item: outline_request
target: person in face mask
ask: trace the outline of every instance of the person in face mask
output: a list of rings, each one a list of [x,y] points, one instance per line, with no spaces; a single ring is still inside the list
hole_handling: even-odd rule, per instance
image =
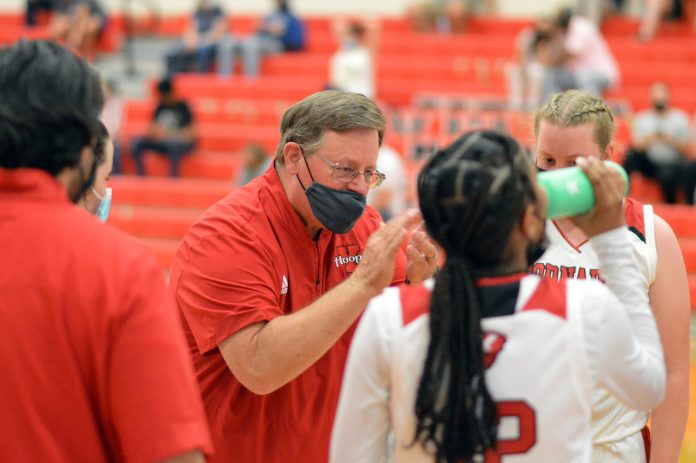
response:
[[[89,213],[93,214],[103,222],[107,220],[110,208],[112,195],[111,189],[107,184],[113,165],[114,147],[113,142],[104,124],[100,120],[99,125],[97,138],[93,148],[95,161],[97,165],[93,184],[80,200],[77,204]]]
[[[687,162],[685,152],[689,142],[689,120],[687,114],[682,110],[670,107],[670,90],[665,82],[656,82],[650,87],[649,96],[652,107],[638,113],[633,120],[631,147],[626,157],[625,166],[627,173],[637,172],[650,179],[657,181],[660,185],[666,202],[672,204],[677,202],[678,196],[684,186],[683,175]],[[686,200],[693,205],[693,186],[690,192],[684,191]]]
[[[12,445],[0,444],[0,461],[124,461],[201,463],[212,448],[201,401],[180,328],[180,322],[167,291],[161,268],[148,250],[115,228],[103,226],[75,205],[93,208],[92,193],[102,193],[104,156],[93,143],[109,139],[97,120],[103,104],[102,86],[98,74],[86,62],[52,41],[20,41],[11,47],[0,48],[0,320],[4,331],[0,339],[0,395],[2,402],[0,429],[13,429]]]
[[[374,38],[367,35],[375,36],[374,27],[368,29],[363,23],[355,22],[351,24],[344,24],[338,23],[336,27],[339,31],[341,47],[332,56],[329,69],[329,86],[334,89],[359,93],[371,98],[375,95],[374,54],[373,46]]]
[[[311,95],[288,109],[282,119],[275,161],[262,176],[238,189],[212,207],[187,232],[172,264],[170,287],[181,312],[195,367],[212,422],[216,453],[210,462],[243,461],[327,461],[331,427],[352,327],[369,299],[388,285],[406,282],[417,283],[432,275],[438,263],[437,249],[420,227],[418,211],[410,210],[384,224],[375,208],[366,205],[366,196],[385,179],[375,167],[386,120],[373,101],[361,94],[329,90]]]

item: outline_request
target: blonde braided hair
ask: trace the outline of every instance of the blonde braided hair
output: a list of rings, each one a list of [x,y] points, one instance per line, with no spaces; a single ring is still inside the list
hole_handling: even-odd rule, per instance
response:
[[[594,140],[603,154],[611,142],[614,130],[614,119],[610,110],[602,99],[587,91],[575,90],[568,90],[563,92],[552,95],[541,109],[536,113],[534,125],[535,139],[538,138],[541,122],[545,121],[560,127],[573,127],[592,122],[594,126]]]

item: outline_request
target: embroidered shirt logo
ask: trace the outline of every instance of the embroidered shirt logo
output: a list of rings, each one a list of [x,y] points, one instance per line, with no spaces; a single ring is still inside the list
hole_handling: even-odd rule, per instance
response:
[[[349,275],[355,270],[357,266],[362,260],[362,250],[360,244],[345,244],[336,247],[336,253],[333,258],[332,261],[336,268],[341,269],[348,275]]]
[[[284,274],[282,277],[281,288],[281,290],[280,294],[282,295],[287,294],[289,287],[287,278]]]

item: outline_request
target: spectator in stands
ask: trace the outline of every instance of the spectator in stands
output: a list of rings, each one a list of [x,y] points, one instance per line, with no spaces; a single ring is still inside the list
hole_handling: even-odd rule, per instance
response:
[[[377,162],[377,170],[383,173],[386,177],[379,189],[371,191],[368,197],[368,204],[375,208],[380,214],[385,222],[400,214],[407,209],[407,204],[408,180],[401,156],[397,151],[383,144],[378,153]]]
[[[406,15],[414,30],[425,33],[436,32],[461,32],[465,29],[469,14],[468,2],[465,0],[428,0],[414,3],[407,8]]]
[[[113,143],[108,131],[104,123],[99,121],[98,126],[96,140],[93,146],[94,159],[97,164],[93,184],[80,200],[77,204],[90,213],[96,215],[101,221],[106,221],[110,209],[111,199],[111,188],[108,187],[108,181],[113,167],[114,151]]]
[[[50,41],[21,42],[0,51],[0,289],[0,318],[3,332],[0,338],[0,395],[2,402],[0,429],[13,437],[0,442],[0,460],[6,462],[98,462],[117,461],[203,463],[203,454],[212,452],[203,409],[173,303],[167,293],[160,266],[144,248],[114,228],[103,226],[74,205],[90,190],[97,166],[92,144],[98,135],[98,119],[103,97],[99,76],[81,59]]]
[[[231,76],[237,55],[242,57],[244,66],[244,76],[252,78],[258,77],[261,59],[265,54],[276,54],[286,52],[302,51],[305,47],[305,34],[304,25],[300,19],[291,12],[288,0],[275,0],[276,10],[264,17],[258,30],[251,37],[239,38],[230,35],[220,43],[218,55],[218,71],[221,76]]]
[[[244,164],[238,176],[235,186],[243,186],[264,173],[268,168],[272,162],[272,158],[260,144],[253,143],[248,145],[247,145],[243,151],[244,155]]]
[[[88,59],[92,59],[96,50],[96,44],[100,35],[107,25],[107,16],[105,10],[98,0],[58,0],[50,25],[51,37],[56,40],[64,40],[66,44]]]
[[[371,297],[391,283],[422,281],[434,273],[438,251],[421,230],[413,233],[405,255],[400,249],[408,231],[422,221],[413,209],[384,225],[377,212],[364,203],[369,190],[379,187],[385,177],[375,169],[385,123],[384,117],[373,101],[362,95],[329,90],[311,95],[285,111],[281,124],[281,136],[273,165],[258,179],[237,190],[211,208],[188,231],[174,259],[169,283],[181,312],[214,437],[215,455],[209,462],[320,462],[327,461],[331,428],[352,326]]]
[[[509,64],[506,70],[510,105],[513,110],[536,110],[550,95],[575,87],[574,77],[566,65],[562,33],[552,21],[541,17],[533,27],[525,28],[519,33],[516,41],[518,52],[517,62]]]
[[[406,16],[415,31],[428,33],[432,32],[451,33],[460,33],[466,30],[467,23],[471,16],[477,11],[482,11],[488,13],[492,12],[495,0],[416,0],[407,7]]]
[[[620,78],[619,68],[609,48],[597,26],[590,20],[582,16],[575,14],[567,8],[560,11],[556,19],[556,23],[563,33],[568,64],[573,73],[579,89],[589,91],[598,96],[602,96],[605,90],[618,85]]]
[[[41,12],[47,13],[51,13],[54,11],[56,0],[27,0],[26,7],[25,24],[30,27],[38,24],[38,14]]]
[[[681,190],[684,179],[684,170],[686,163],[685,151],[689,142],[689,119],[684,111],[670,106],[670,91],[668,85],[663,82],[654,82],[649,89],[652,108],[644,110],[637,114],[633,122],[632,131],[632,144],[625,161],[625,168],[629,174],[634,171],[641,173],[645,177],[656,180],[661,186],[666,201],[671,204],[677,203],[677,191]]]
[[[672,9],[673,4],[673,0],[644,0],[644,11],[640,23],[639,30],[637,34],[638,39],[643,42],[647,42],[653,39],[655,35],[661,19]]]
[[[338,25],[340,37],[340,49],[332,56],[329,69],[329,87],[335,89],[362,94],[373,99],[375,95],[375,79],[373,57],[373,49],[367,36],[367,29],[362,22],[355,22],[344,27]]]
[[[200,73],[209,72],[214,61],[219,43],[223,38],[227,29],[226,17],[221,7],[213,0],[199,0],[198,5],[192,14],[182,40],[166,57],[167,73],[170,77],[177,73],[194,70]]]
[[[166,78],[158,83],[159,101],[152,118],[152,122],[148,132],[144,137],[134,139],[131,146],[131,153],[135,161],[137,174],[142,176],[146,175],[145,167],[143,158],[146,151],[152,151],[168,157],[170,161],[170,177],[178,177],[182,158],[193,150],[196,144],[196,134],[193,115],[186,101],[178,97],[170,79]]]
[[[100,118],[106,127],[112,141],[114,150],[113,159],[113,165],[112,174],[121,174],[121,148],[120,133],[123,117],[123,103],[118,93],[118,90],[114,81],[110,79],[105,79],[104,84],[104,89],[105,103]]]

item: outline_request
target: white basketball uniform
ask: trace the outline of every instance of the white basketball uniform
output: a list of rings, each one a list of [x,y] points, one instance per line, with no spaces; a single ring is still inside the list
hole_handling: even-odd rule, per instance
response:
[[[650,407],[659,401],[664,391],[665,373],[659,336],[649,306],[640,302],[641,292],[636,290],[638,274],[623,230],[614,230],[593,239],[608,272],[612,289],[595,281],[569,280],[560,282],[527,275],[478,280],[485,317],[482,321],[487,385],[499,408],[498,452],[488,452],[485,463],[540,462],[588,462],[592,451],[591,412],[593,391],[598,383],[605,384],[625,401],[637,407]],[[433,454],[426,453],[419,442],[413,445],[417,420],[414,411],[416,397],[429,342],[429,306],[433,280],[424,285],[388,289],[368,306],[354,337],[347,364],[332,440],[330,461],[335,463],[418,462],[433,462]],[[623,295],[628,306],[624,309],[614,294]]]
[[[604,389],[600,388],[593,394],[593,441],[595,448],[592,461],[596,463],[644,463],[647,459],[646,455],[649,451],[649,435],[646,428],[649,412],[628,408]],[[533,267],[533,272],[544,278],[558,280],[569,278],[586,279],[601,279],[598,259],[590,243],[586,242],[576,248],[569,243],[554,223],[550,221],[547,224],[547,235],[551,245]],[[638,263],[641,276],[641,283],[646,295],[655,277],[657,256],[654,233],[654,223],[652,206],[641,204],[633,199],[626,199],[624,204],[625,220],[634,255]]]

